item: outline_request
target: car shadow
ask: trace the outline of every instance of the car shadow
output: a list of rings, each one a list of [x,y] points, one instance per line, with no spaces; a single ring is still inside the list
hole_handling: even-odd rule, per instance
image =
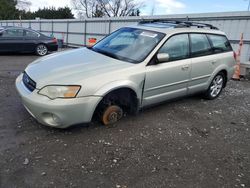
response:
[[[35,54],[35,53],[21,52],[0,52],[0,56],[33,56],[42,57]],[[52,52],[50,52],[46,55],[52,54]]]
[[[189,96],[183,97],[182,97],[166,101],[144,108],[140,111],[136,117],[132,115],[126,114],[126,116],[120,121],[123,121],[125,117],[126,118],[133,118],[133,117],[137,118],[141,118],[144,116],[140,116],[144,113],[152,113],[156,111],[157,110],[161,110],[161,108],[166,107],[172,106],[174,104],[179,104],[187,102],[191,100],[192,101],[197,101],[197,102],[203,99],[202,94],[197,94]],[[60,129],[62,128],[55,128],[46,126],[42,126],[43,129],[50,131],[52,130],[58,133],[66,133],[68,132],[75,133],[83,131],[85,131],[102,128],[115,128],[119,127],[119,122],[109,126],[106,126],[102,125],[102,123],[96,120],[93,120],[93,122],[87,123],[78,124],[70,126],[71,127]]]
[[[24,53],[18,52],[0,52],[0,55],[3,56],[14,56],[12,55],[17,56],[33,56],[36,54],[32,53],[26,53],[22,52]]]

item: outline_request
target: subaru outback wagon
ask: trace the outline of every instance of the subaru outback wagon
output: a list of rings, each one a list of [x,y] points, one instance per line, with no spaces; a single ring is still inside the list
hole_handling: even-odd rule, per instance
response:
[[[94,117],[98,117],[101,122],[106,125],[114,123],[123,117],[124,113],[136,113],[141,109],[167,100],[200,92],[208,99],[214,99],[218,97],[228,81],[232,76],[236,65],[234,52],[225,34],[212,25],[190,22],[155,20],[141,22],[136,26],[122,28],[109,35],[90,48],[82,48],[54,54],[39,59],[30,64],[16,80],[16,87],[28,112],[42,124],[54,127],[63,128],[76,124],[91,122]]]

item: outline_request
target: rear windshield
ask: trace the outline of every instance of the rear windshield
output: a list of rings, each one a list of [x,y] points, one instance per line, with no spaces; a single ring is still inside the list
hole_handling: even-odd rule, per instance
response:
[[[231,47],[230,43],[226,37],[227,36],[217,35],[213,35],[209,34],[207,35],[210,40],[212,44],[213,49],[215,53],[218,52],[216,53],[225,52],[232,51],[232,47]]]

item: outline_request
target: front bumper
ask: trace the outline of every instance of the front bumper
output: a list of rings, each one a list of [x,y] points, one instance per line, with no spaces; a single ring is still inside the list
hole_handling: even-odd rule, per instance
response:
[[[29,91],[23,83],[21,74],[16,80],[16,87],[18,92],[21,97],[23,104],[29,113],[42,124],[49,126],[60,128],[65,128],[75,124],[83,123],[87,123],[91,121],[95,108],[102,98],[98,96],[85,97],[69,99],[58,99],[52,100],[45,96],[39,95],[37,88],[32,92]]]

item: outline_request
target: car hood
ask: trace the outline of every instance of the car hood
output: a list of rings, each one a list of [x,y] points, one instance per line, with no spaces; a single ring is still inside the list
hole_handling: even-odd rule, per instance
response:
[[[81,80],[82,81],[88,78],[109,72],[111,74],[112,71],[115,71],[132,66],[133,64],[126,62],[114,59],[91,50],[86,48],[81,48],[79,49],[66,51],[53,54],[39,59],[35,61],[28,66],[25,71],[37,84],[37,88],[40,89],[46,85],[68,85],[72,84],[74,85],[81,84]]]

